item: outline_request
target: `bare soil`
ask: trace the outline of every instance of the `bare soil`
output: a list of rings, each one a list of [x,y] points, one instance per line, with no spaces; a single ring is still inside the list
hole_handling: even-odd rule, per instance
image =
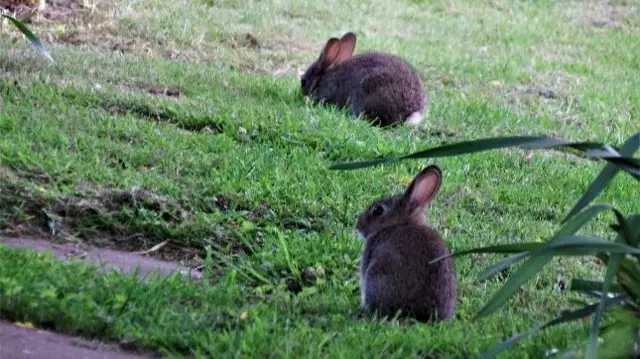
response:
[[[53,255],[62,260],[67,260],[71,258],[81,258],[91,263],[104,265],[105,268],[112,268],[117,269],[125,273],[130,273],[138,269],[138,274],[143,278],[152,273],[163,275],[168,275],[177,272],[194,279],[201,279],[201,273],[194,269],[186,267],[174,262],[160,260],[137,253],[121,251],[110,249],[90,247],[83,244],[75,243],[55,243],[51,241],[34,237],[0,237],[0,244],[8,247],[30,249],[40,252],[50,251]]]
[[[155,358],[159,357],[142,354],[129,353],[122,350],[118,346],[97,341],[92,341],[42,330],[20,326],[0,320],[0,358],[5,359],[99,359],[138,359]]]
[[[0,0],[0,8],[4,9],[20,18],[31,12],[37,12],[41,14],[44,19],[51,21],[58,21],[66,19],[85,9],[78,0],[66,0],[48,1],[40,9],[38,1],[14,0]]]
[[[0,359],[19,359],[23,358],[36,359],[90,359],[107,358],[114,359],[155,358],[149,355],[125,352],[116,345],[110,344],[32,328],[28,326],[21,326],[4,321],[0,321]],[[92,263],[103,265],[104,269],[114,268],[128,274],[137,270],[138,275],[143,278],[151,274],[168,275],[177,272],[196,280],[201,279],[201,272],[185,267],[175,262],[165,261],[146,256],[140,253],[127,252],[109,249],[90,247],[85,244],[75,243],[56,243],[49,240],[33,237],[6,237],[0,236],[0,244],[12,248],[30,249],[39,252],[44,252],[48,251],[61,260],[67,260],[71,258],[80,258]]]
[[[613,29],[632,28],[637,27],[638,23],[636,19],[640,14],[640,7],[638,7],[637,2],[629,1],[598,0],[594,1],[574,2],[571,6],[567,6],[564,11],[571,22],[575,24],[584,25],[598,28]]]

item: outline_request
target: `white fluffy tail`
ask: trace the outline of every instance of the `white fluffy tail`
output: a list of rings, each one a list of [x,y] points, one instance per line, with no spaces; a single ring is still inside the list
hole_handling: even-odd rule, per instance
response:
[[[407,125],[413,127],[420,125],[424,117],[422,112],[416,111],[406,118],[405,123]]]

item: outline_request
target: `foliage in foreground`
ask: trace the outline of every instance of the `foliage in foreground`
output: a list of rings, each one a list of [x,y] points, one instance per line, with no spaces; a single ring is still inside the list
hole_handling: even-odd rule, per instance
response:
[[[580,309],[563,312],[559,317],[526,332],[518,334],[499,344],[483,355],[493,357],[521,339],[549,327],[587,317],[592,316],[589,338],[584,349],[572,350],[565,353],[572,357],[582,352],[586,358],[596,358],[600,333],[604,331],[605,339],[601,345],[607,349],[607,355],[640,355],[640,213],[624,214],[609,204],[589,205],[621,170],[640,181],[640,159],[633,156],[640,145],[640,131],[629,138],[620,149],[604,144],[588,142],[569,142],[546,137],[513,137],[491,138],[446,145],[407,155],[361,162],[333,164],[332,169],[350,169],[361,168],[408,159],[454,156],[500,148],[519,147],[528,150],[562,148],[577,151],[590,158],[604,160],[608,163],[563,220],[561,228],[545,242],[530,242],[475,248],[453,254],[460,255],[475,253],[507,253],[511,255],[486,269],[480,276],[480,280],[485,280],[520,261],[526,260],[510,277],[477,314],[476,318],[486,317],[500,309],[521,286],[539,272],[556,256],[594,256],[606,265],[604,280],[600,281],[577,279],[571,280],[571,290],[581,292],[592,298],[592,302],[582,302]],[[609,226],[616,239],[612,242],[604,238],[575,234],[600,213],[612,210],[617,222]],[[604,313],[610,314],[606,326],[601,324]]]
[[[9,20],[9,22],[15,26],[30,42],[36,49],[39,53],[53,63],[55,63],[48,49],[44,45],[41,41],[24,23],[17,19],[9,15],[0,12],[0,16],[1,16]]]

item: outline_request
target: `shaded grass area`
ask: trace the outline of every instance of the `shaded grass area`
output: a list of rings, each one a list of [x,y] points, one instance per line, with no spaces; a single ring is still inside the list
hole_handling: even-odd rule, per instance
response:
[[[186,354],[197,356],[248,356],[252,357],[349,356],[375,357],[382,352],[393,357],[439,357],[445,356],[462,357],[474,352],[476,345],[487,346],[496,339],[490,335],[476,336],[482,328],[495,332],[525,329],[523,321],[490,321],[471,326],[462,320],[427,327],[405,323],[378,321],[362,316],[357,309],[357,295],[352,295],[354,283],[341,283],[335,280],[327,280],[295,295],[279,285],[268,291],[259,291],[247,285],[238,271],[229,271],[213,286],[189,282],[178,276],[162,279],[151,279],[142,284],[134,277],[124,276],[115,272],[105,275],[79,262],[64,265],[48,256],[25,251],[0,248],[2,262],[2,316],[15,321],[33,321],[45,328],[119,341],[125,347],[154,349],[169,357],[180,357]],[[551,332],[536,339],[538,345],[546,345],[550,340],[559,345],[567,344],[567,328]],[[336,296],[335,289],[341,287],[341,294]],[[473,342],[464,339],[475,335]]]
[[[462,1],[444,5],[438,2],[308,4],[290,1],[252,2],[250,7],[236,2],[169,3],[154,1],[130,7],[108,2],[55,30],[56,24],[39,24],[50,39],[60,72],[49,70],[27,46],[1,39],[0,46],[10,49],[0,56],[0,202],[0,229],[9,234],[49,232],[47,212],[62,219],[62,238],[80,239],[96,245],[139,250],[170,240],[156,255],[202,264],[214,274],[211,286],[185,282],[177,278],[153,280],[144,285],[116,273],[100,279],[92,269],[76,263],[69,267],[39,255],[0,248],[1,314],[11,320],[29,320],[57,330],[118,340],[127,345],[196,356],[411,357],[469,356],[570,306],[563,291],[570,276],[599,274],[599,264],[563,258],[524,288],[500,315],[473,323],[471,317],[509,273],[482,284],[474,277],[496,257],[470,257],[456,260],[460,289],[457,320],[432,326],[381,322],[364,317],[358,308],[358,267],[361,244],[351,233],[357,213],[376,197],[401,190],[425,164],[418,161],[353,172],[333,172],[326,169],[332,161],[354,160],[422,149],[451,141],[510,134],[552,134],[572,139],[594,139],[616,145],[638,127],[638,33],[633,4],[628,16],[611,15],[620,26],[609,28],[568,20],[577,15],[545,1],[528,4],[506,1],[485,5]],[[429,212],[429,220],[454,251],[480,245],[546,238],[602,165],[555,152],[498,151],[465,157],[438,159],[444,173],[443,189]],[[360,34],[359,49],[380,48],[402,54],[418,67],[434,99],[426,127],[414,134],[406,127],[384,132],[334,109],[312,106],[301,100],[295,73],[315,57],[323,40],[347,28]],[[540,357],[547,349],[575,344],[585,328],[567,327],[550,330],[505,354],[509,356]],[[625,195],[635,183],[621,175],[601,197],[624,211],[637,210],[638,203]],[[244,45],[244,33],[253,33],[261,49]],[[390,22],[383,26],[377,19],[383,12]]]

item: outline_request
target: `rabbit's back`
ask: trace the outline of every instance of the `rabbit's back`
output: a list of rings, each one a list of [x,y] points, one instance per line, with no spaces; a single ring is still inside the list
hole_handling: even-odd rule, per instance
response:
[[[316,99],[347,108],[355,116],[362,114],[372,118],[376,118],[384,125],[388,125],[398,122],[402,122],[413,115],[417,114],[421,116],[428,101],[421,78],[415,70],[406,62],[398,56],[377,52],[371,52],[355,56],[325,73],[319,84],[315,94]]]
[[[450,254],[445,244],[432,229],[425,226],[411,225],[400,225],[383,230],[368,240],[362,260],[363,303],[368,310],[377,311],[383,315],[393,315],[399,310],[419,320],[447,319],[454,314],[457,292],[457,281],[452,259],[448,258],[430,265],[430,260]]]

